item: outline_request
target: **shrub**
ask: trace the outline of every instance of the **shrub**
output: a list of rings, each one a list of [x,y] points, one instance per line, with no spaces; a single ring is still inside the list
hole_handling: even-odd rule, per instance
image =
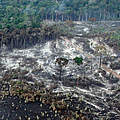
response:
[[[74,62],[78,64],[77,65],[83,64],[83,58],[81,57],[76,57],[72,60],[76,61]]]

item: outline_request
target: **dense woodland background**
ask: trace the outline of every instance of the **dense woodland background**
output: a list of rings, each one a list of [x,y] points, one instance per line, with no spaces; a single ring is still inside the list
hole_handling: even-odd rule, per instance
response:
[[[90,17],[91,18],[97,18],[95,19],[99,21],[104,20],[120,20],[120,0],[0,0],[0,29],[5,28],[24,28],[28,26],[31,27],[40,27],[40,22],[47,19],[48,20],[59,21],[73,20],[88,21]]]
[[[98,23],[95,21],[119,21],[120,19],[120,0],[0,0],[0,48],[4,46],[5,44],[10,51],[13,48],[26,48],[37,43],[41,43],[46,41],[47,40],[53,40],[57,38],[59,38],[59,36],[65,36],[72,37],[74,26],[72,21],[89,21],[91,25],[91,23]],[[114,39],[115,42],[112,42],[112,45],[116,43],[117,41],[117,46],[120,46],[120,36],[118,30],[112,34],[107,36],[110,39]],[[104,27],[96,29],[97,33],[101,33],[101,31],[105,33],[107,31]],[[93,32],[95,33],[95,29]]]

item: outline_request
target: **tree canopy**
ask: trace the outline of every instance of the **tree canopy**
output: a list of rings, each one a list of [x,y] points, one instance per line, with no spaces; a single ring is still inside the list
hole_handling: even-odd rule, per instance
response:
[[[120,1],[118,0],[0,0],[0,29],[7,27],[8,28],[15,27],[19,28],[23,28],[26,26],[40,26],[40,21],[47,20],[59,21],[72,20],[89,20],[89,18],[91,18],[95,17],[97,21],[98,20],[119,20],[120,18]]]

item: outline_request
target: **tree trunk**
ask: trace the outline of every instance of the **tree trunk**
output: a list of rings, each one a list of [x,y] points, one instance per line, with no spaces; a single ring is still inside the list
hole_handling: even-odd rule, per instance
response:
[[[93,64],[92,66],[93,62],[92,57],[91,59],[91,74],[93,71]]]
[[[88,21],[88,15],[89,14],[85,13],[85,21]]]
[[[100,56],[99,61],[99,68],[101,68],[102,60],[102,55],[100,54],[99,58]]]
[[[24,42],[23,45],[25,50],[26,46],[25,42],[26,42],[24,37]]]
[[[84,18],[82,14],[82,21],[84,21]]]
[[[45,19],[46,21],[47,19],[47,14],[46,12]]]
[[[54,14],[52,12],[52,21],[54,21]]]
[[[1,39],[1,43],[0,44],[1,44],[0,47],[2,47],[3,35],[2,35]]]
[[[58,19],[57,12],[56,14],[55,21],[59,20]]]
[[[80,21],[81,19],[80,13],[79,16],[78,20]]]
[[[59,78],[60,82],[62,79],[62,65],[60,65],[60,69]]]
[[[13,39],[11,37],[11,48],[12,50],[14,46],[13,45]]]
[[[77,88],[79,83],[78,82],[79,82],[79,78],[77,78],[77,86]]]
[[[102,15],[101,10],[99,14],[100,14],[99,17],[100,15],[99,19],[101,23]]]
[[[85,81],[86,71],[86,67],[84,67],[83,71],[84,69],[83,73],[83,77]]]
[[[64,21],[64,17],[62,13],[61,18],[62,16],[62,21]]]

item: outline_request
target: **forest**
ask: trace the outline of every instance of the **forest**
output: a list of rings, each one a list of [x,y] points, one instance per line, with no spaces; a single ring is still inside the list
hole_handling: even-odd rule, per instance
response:
[[[91,18],[96,18],[97,21],[110,20],[120,20],[120,1],[118,0],[11,0],[0,0],[0,29],[5,28],[24,28],[32,26],[33,27],[40,27],[40,22],[44,20],[61,21],[71,20],[74,21],[87,21]]]

